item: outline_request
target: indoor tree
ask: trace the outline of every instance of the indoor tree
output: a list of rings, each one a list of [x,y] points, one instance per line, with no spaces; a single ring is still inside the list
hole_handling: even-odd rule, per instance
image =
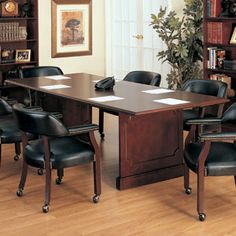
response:
[[[167,9],[161,7],[159,12],[157,15],[153,14],[151,16],[151,24],[153,28],[158,34],[160,38],[166,45],[165,49],[159,52],[157,56],[160,61],[167,62],[171,65],[171,69],[169,74],[167,76],[167,80],[169,88],[179,88],[186,80],[193,79],[198,79],[202,78],[202,55],[203,51],[202,46],[202,39],[203,35],[202,28],[202,0],[184,0],[185,4],[183,11],[183,15],[181,18],[176,15],[178,14],[174,11],[167,12]]]

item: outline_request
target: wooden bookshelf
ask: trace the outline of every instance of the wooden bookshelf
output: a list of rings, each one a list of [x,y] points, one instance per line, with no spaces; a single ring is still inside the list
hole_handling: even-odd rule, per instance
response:
[[[0,87],[1,95],[6,95],[6,89],[1,89],[5,86],[4,82],[6,78],[13,78],[18,76],[18,71],[21,67],[30,66],[37,66],[39,61],[38,54],[38,0],[15,0],[18,4],[18,14],[14,16],[0,16],[0,80]],[[16,55],[20,54],[19,50],[24,50],[30,50],[30,56],[28,56],[27,61],[22,60],[22,61],[16,60]]]
[[[236,15],[235,15],[224,7],[224,9],[222,5],[221,0],[203,0],[203,30],[204,28],[203,42],[204,64],[203,63],[204,74],[204,78],[208,79],[212,78],[216,74],[222,75],[223,74],[229,77],[231,77],[231,97],[228,97],[233,101],[235,101],[236,95],[232,95],[236,90],[236,44],[231,44],[230,41],[235,27],[236,29]],[[225,56],[219,57],[218,52],[225,51]]]

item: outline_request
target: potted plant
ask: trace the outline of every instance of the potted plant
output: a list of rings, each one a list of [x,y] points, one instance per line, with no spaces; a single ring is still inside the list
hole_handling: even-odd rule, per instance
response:
[[[179,88],[186,80],[193,79],[200,79],[203,77],[202,72],[202,56],[203,52],[202,41],[203,34],[202,29],[202,24],[203,20],[202,15],[202,0],[184,0],[185,4],[183,11],[183,15],[180,19],[175,11],[171,11],[168,13],[166,8],[161,7],[159,12],[157,15],[153,14],[151,16],[151,24],[153,28],[158,34],[160,38],[165,44],[166,48],[158,53],[157,58],[163,62],[167,61],[171,66],[171,70],[167,76],[167,80],[169,88]]]

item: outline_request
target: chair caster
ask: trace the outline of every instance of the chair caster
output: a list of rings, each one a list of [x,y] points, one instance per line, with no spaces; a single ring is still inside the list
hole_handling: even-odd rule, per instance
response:
[[[39,169],[38,170],[38,175],[43,175],[43,169],[41,168]]]
[[[98,203],[100,199],[100,195],[94,195],[93,197],[93,201],[94,203]]]
[[[205,221],[206,217],[207,216],[203,213],[199,213],[199,220],[201,221]]]
[[[189,187],[185,189],[185,193],[188,195],[190,195],[192,193],[192,189]]]
[[[16,194],[18,197],[22,197],[23,195],[23,189],[21,189],[19,188],[16,193]]]
[[[55,183],[58,185],[60,185],[62,181],[62,179],[60,178],[56,178]]]
[[[19,159],[19,155],[17,153],[14,157],[14,161],[18,161]]]
[[[47,204],[46,204],[42,207],[42,211],[45,213],[48,213],[49,209],[49,205]]]

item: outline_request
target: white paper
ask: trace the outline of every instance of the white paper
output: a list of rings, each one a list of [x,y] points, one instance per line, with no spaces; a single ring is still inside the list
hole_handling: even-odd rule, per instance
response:
[[[141,92],[152,94],[161,94],[165,93],[174,92],[174,90],[172,90],[160,88],[161,89],[157,89],[145,90]]]
[[[62,75],[54,75],[52,76],[46,76],[44,77],[50,79],[55,80],[65,80],[70,79],[72,78]]]
[[[100,102],[115,101],[124,99],[125,98],[114,96],[105,96],[101,97],[89,98],[89,100],[91,100],[99,102]]]
[[[166,104],[171,105],[175,105],[189,103],[189,101],[182,100],[170,98],[166,98],[164,99],[152,100],[155,102]]]
[[[44,86],[40,86],[40,88],[48,90],[58,89],[69,88],[72,87],[67,85],[62,84],[58,84],[56,85]]]

